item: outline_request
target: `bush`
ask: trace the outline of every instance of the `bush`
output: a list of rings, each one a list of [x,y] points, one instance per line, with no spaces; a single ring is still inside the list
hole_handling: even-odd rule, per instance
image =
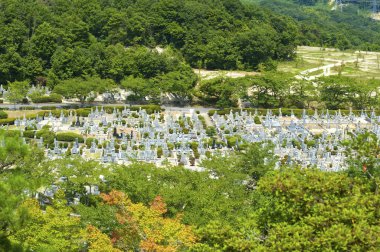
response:
[[[52,147],[54,142],[55,134],[54,132],[50,131],[48,127],[44,127],[47,125],[45,125],[42,129],[36,132],[36,137],[39,138],[43,137],[43,141],[45,146],[47,145],[51,147]]]
[[[146,110],[147,114],[153,114],[155,112],[161,112],[165,110],[163,109],[158,105],[142,105],[140,106],[134,106],[130,107],[130,110],[135,111],[139,111],[140,108]]]
[[[79,134],[78,134],[71,132],[65,132],[61,133],[58,133],[56,136],[57,140],[59,141],[70,142],[74,142],[77,138],[79,143],[84,143],[84,138]]]
[[[42,106],[41,109],[44,110],[56,110],[56,107],[54,106]]]
[[[5,125],[10,124],[8,125],[13,125],[16,119],[14,118],[7,118],[5,119],[0,119],[0,125]]]
[[[92,144],[93,141],[95,140],[96,145],[98,145],[98,140],[94,138],[87,138],[85,143],[88,149],[89,148],[90,148]],[[79,139],[78,140],[79,142]]]
[[[8,115],[5,111],[1,110],[0,111],[0,119],[4,119],[8,118]]]
[[[211,137],[215,135],[216,135],[216,131],[215,127],[211,126],[209,126],[208,128],[207,126],[206,132],[207,136]]]
[[[62,103],[62,96],[58,94],[52,94],[48,96],[45,96],[33,97],[32,100],[33,103]]]
[[[255,116],[254,119],[254,123],[257,124],[261,124],[261,121],[259,117],[257,116]]]
[[[23,132],[23,136],[27,138],[34,138],[35,132],[34,130],[27,130]]]
[[[32,106],[31,106],[21,106],[20,105],[19,110],[34,110],[39,108]]]
[[[132,111],[139,111],[141,107],[142,110],[146,110],[147,114],[152,114],[155,112],[161,112],[165,110],[158,105],[142,105],[140,106],[135,106],[127,107],[127,109],[129,109]],[[104,106],[104,111],[109,114],[111,114],[112,113],[114,109],[121,111],[124,110],[124,106],[106,106],[105,108]]]
[[[77,116],[86,117],[88,117],[91,112],[91,109],[85,108],[83,109],[77,109],[76,112]]]
[[[5,136],[8,137],[16,137],[21,135],[20,131],[18,130],[9,130],[5,131]]]
[[[157,150],[157,157],[160,158],[162,157],[163,153],[163,151],[162,147],[158,147]]]

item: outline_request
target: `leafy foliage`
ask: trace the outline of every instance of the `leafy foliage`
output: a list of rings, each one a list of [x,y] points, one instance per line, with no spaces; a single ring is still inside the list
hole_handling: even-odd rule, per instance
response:
[[[205,67],[209,69],[220,69],[257,68],[260,63],[269,64],[273,60],[289,59],[293,57],[298,33],[298,28],[293,20],[270,12],[259,7],[246,7],[237,0],[209,1],[188,1],[156,0],[152,2],[142,1],[109,1],[93,0],[85,2],[77,0],[69,4],[56,0],[47,2],[39,1],[2,0],[0,10],[1,29],[0,34],[0,83],[28,80],[37,82],[36,78],[42,76],[47,77],[50,84],[55,85],[57,81],[86,76],[98,76],[103,79],[112,79],[118,83],[126,76],[144,77],[148,79],[168,73],[182,64],[184,60],[193,67]],[[170,57],[153,49],[157,46],[166,47],[165,51],[170,51]]]

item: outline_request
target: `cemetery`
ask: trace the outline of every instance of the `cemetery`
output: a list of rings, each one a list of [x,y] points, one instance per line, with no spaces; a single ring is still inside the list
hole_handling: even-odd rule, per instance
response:
[[[234,151],[241,151],[250,143],[261,143],[265,145],[271,144],[274,148],[274,153],[278,158],[277,168],[283,165],[298,165],[302,167],[316,167],[325,171],[338,171],[346,168],[346,148],[344,142],[366,131],[374,133],[379,137],[380,131],[379,123],[380,117],[376,115],[374,111],[355,113],[351,110],[344,113],[339,110],[333,112],[316,110],[312,116],[304,110],[297,117],[292,110],[284,116],[280,108],[275,114],[272,110],[235,110],[225,114],[216,112],[202,113],[191,108],[187,112],[174,110],[166,111],[138,108],[123,107],[97,107],[75,110],[54,110],[47,113],[30,118],[24,116],[14,120],[14,125],[2,125],[7,132],[19,132],[24,141],[38,146],[45,149],[46,156],[50,159],[57,159],[69,156],[80,156],[86,160],[96,160],[103,163],[129,164],[135,161],[149,162],[161,167],[168,164],[177,165],[182,165],[189,169],[202,169],[202,161],[215,155],[227,156]]]

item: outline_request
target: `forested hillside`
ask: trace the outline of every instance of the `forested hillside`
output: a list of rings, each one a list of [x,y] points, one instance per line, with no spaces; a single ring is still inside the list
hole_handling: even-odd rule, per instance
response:
[[[52,86],[61,80],[82,76],[98,76],[102,78],[110,78],[119,83],[126,76],[149,78],[158,77],[173,71],[189,71],[188,65],[210,69],[255,69],[261,63],[270,68],[273,60],[285,60],[293,57],[298,32],[296,23],[290,18],[275,14],[260,7],[242,5],[239,0],[204,1],[166,0],[126,0],[116,1],[94,0],[76,0],[72,1],[52,0],[47,1],[27,0],[0,0],[0,83],[4,84],[8,81],[35,80],[37,76],[45,77]],[[156,46],[173,48],[169,53],[163,54],[150,50]]]
[[[334,4],[331,5],[329,1],[295,0],[273,0],[269,1],[257,0],[242,0],[247,5],[257,4],[274,12],[294,18],[297,22],[300,33],[300,45],[304,45],[328,47],[332,47],[342,49],[355,49],[375,51],[380,50],[380,22],[372,19],[369,12],[372,6],[370,1],[343,1],[344,5],[336,10]]]

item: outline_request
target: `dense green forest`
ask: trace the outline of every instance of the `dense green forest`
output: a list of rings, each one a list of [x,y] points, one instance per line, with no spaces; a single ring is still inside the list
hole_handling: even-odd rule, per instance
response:
[[[303,1],[295,0],[275,0],[271,1],[251,0],[245,0],[246,5],[256,4],[279,14],[291,17],[297,21],[299,33],[299,45],[305,45],[327,47],[332,47],[342,49],[354,49],[374,51],[380,50],[380,23],[370,18],[371,4],[367,1],[343,1],[345,4],[342,10],[333,10],[335,5],[329,5],[327,1],[315,1],[307,0]]]
[[[131,91],[130,101],[141,102],[148,96],[151,103],[160,103],[160,94],[169,92],[177,95],[187,102],[196,97],[203,104],[209,104],[221,107],[236,105],[237,95],[242,93],[241,86],[259,86],[264,93],[253,104],[257,106],[270,107],[276,106],[307,107],[300,96],[296,101],[289,95],[283,100],[285,88],[295,83],[281,83],[281,72],[274,83],[271,72],[267,77],[241,80],[246,84],[236,86],[230,81],[219,90],[212,91],[211,84],[220,80],[203,83],[195,90],[198,79],[192,68],[258,70],[265,72],[276,70],[277,61],[290,60],[295,56],[296,45],[309,45],[347,49],[380,50],[380,23],[369,18],[368,13],[360,4],[344,6],[344,11],[335,11],[323,1],[251,1],[227,0],[212,1],[136,0],[115,1],[95,0],[88,1],[80,0],[70,1],[0,0],[0,84],[11,84],[12,90],[30,84],[46,85],[65,98],[77,98],[82,102],[91,101],[90,92],[106,92],[117,86]],[[8,99],[12,102],[22,102],[25,95],[18,94]],[[274,98],[267,95],[270,89],[279,91],[281,95]],[[44,100],[61,101],[61,97],[55,96]],[[318,97],[320,89],[312,92],[314,97]],[[33,94],[35,101],[41,94]],[[332,107],[348,107],[344,104]],[[368,107],[360,104],[357,108]],[[235,98],[225,98],[230,94]]]
[[[86,0],[64,1],[58,0],[42,1],[0,0],[0,82],[29,80],[35,82],[37,76],[42,76],[53,86],[60,80],[84,76],[98,76],[105,79],[109,78],[119,83],[125,77],[130,76],[148,78],[160,78],[169,72],[186,71],[190,66],[211,69],[253,69],[262,64],[272,67],[273,61],[291,59],[294,55],[298,31],[295,22],[290,18],[276,14],[256,6],[244,6],[237,0],[210,1],[138,0],[109,1],[101,0]],[[157,46],[168,47],[170,52],[161,54],[153,49]]]
[[[301,169],[296,166],[275,169],[276,158],[272,155],[273,149],[269,143],[263,148],[258,142],[228,157],[216,157],[204,161],[204,171],[193,171],[180,167],[168,166],[158,168],[151,164],[135,163],[129,166],[111,165],[106,166],[94,161],[70,158],[52,161],[44,158],[42,151],[35,146],[25,145],[16,131],[1,131],[0,136],[3,143],[0,148],[0,251],[199,251],[378,251],[380,247],[380,199],[379,195],[380,171],[375,157],[380,154],[375,135],[364,133],[352,141],[346,141],[347,151],[358,155],[349,159],[350,170],[338,172],[324,172],[312,169]],[[54,198],[37,197],[37,193],[49,188],[56,191]],[[89,195],[84,188],[99,185],[100,195]],[[79,196],[80,202],[73,204]],[[362,169],[363,162],[367,168]]]

